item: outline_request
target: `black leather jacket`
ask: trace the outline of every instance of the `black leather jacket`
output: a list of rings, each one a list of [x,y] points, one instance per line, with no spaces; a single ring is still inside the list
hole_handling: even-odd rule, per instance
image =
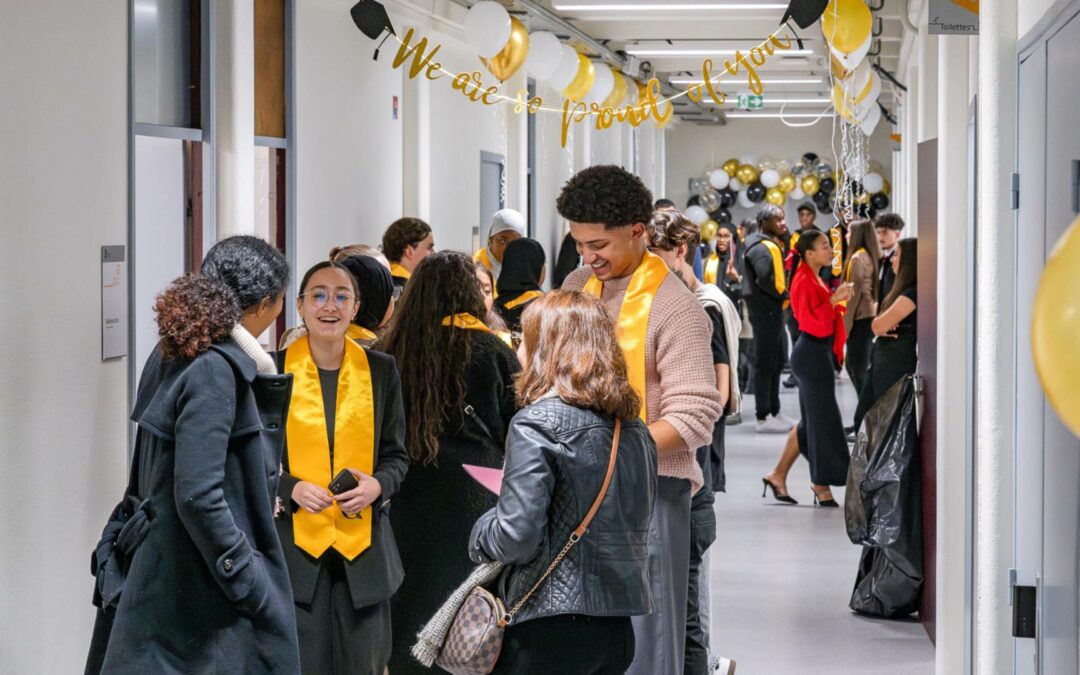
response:
[[[536,402],[519,412],[512,420],[506,443],[505,471],[498,506],[477,520],[470,538],[470,557],[476,562],[500,561],[508,565],[499,583],[499,596],[511,607],[536,583],[584,518],[602,486],[610,456],[614,420],[599,413],[574,407],[555,397]],[[608,492],[587,532],[515,618],[515,622],[559,614],[582,614],[594,616],[640,616],[653,611],[647,560],[647,540],[657,487],[657,455],[654,441],[644,424],[638,419],[623,421],[618,457]]]

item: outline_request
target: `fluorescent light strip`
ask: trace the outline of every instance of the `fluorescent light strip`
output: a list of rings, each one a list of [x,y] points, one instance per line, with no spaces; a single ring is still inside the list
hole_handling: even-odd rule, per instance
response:
[[[835,117],[835,113],[830,112],[822,113],[774,113],[730,112],[725,114],[729,118],[783,118],[787,119],[806,118],[819,118],[817,117],[828,118]]]
[[[823,80],[820,78],[795,78],[787,79],[783,78],[779,79],[761,78],[761,84],[822,84]],[[701,77],[695,79],[687,78],[674,78],[669,80],[670,84],[675,85],[688,85],[699,84],[703,82]]]
[[[831,99],[825,98],[775,98],[763,97],[763,104],[790,104],[794,103],[803,104],[822,104],[829,103]]]
[[[670,57],[689,56],[734,55],[739,51],[745,52],[749,49],[681,49],[677,48],[659,49],[643,49],[631,48],[626,50],[627,54],[635,56],[646,56],[657,57],[666,56]],[[780,56],[810,55],[814,54],[813,50],[805,49],[794,49],[784,51]]]
[[[579,12],[598,12],[619,11],[624,12],[643,11],[647,12],[664,11],[713,11],[774,10],[785,9],[788,4],[772,3],[703,3],[699,4],[689,3],[656,3],[642,4],[630,3],[608,4],[575,4],[560,3],[552,5],[556,11]]]

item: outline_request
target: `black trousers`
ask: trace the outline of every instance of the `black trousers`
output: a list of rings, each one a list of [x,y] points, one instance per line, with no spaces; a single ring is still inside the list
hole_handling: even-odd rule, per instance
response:
[[[690,561],[688,581],[688,598],[684,669],[685,675],[706,675],[709,671],[709,655],[708,636],[701,621],[700,610],[700,581],[702,574],[708,575],[709,570],[702,570],[703,557],[716,538],[716,521],[714,509],[714,500],[710,485],[701,488],[691,501],[690,524]]]
[[[841,416],[835,393],[833,337],[820,338],[804,333],[797,342],[792,354],[792,371],[798,382],[801,419],[797,432],[800,450],[809,460],[811,481],[816,485],[846,485],[849,458],[849,454]]]
[[[532,675],[542,673],[561,675],[616,675],[624,673],[633,661],[635,648],[634,632],[630,617],[596,617],[581,615],[559,615],[530,620],[507,627],[501,653],[492,674]]]
[[[739,372],[738,372],[740,391],[746,393],[751,393],[753,367],[755,356],[752,338],[739,338]]]
[[[785,365],[790,366],[790,354],[799,338],[800,332],[798,322],[795,318],[790,306],[783,310],[786,331],[785,342]]]
[[[854,321],[851,332],[847,335],[847,349],[845,366],[856,392],[861,392],[864,382],[868,375],[870,360],[871,349],[873,345],[873,334],[871,328],[873,318],[866,318]]]
[[[763,420],[772,415],[778,415],[781,409],[779,392],[784,358],[784,322],[783,311],[780,304],[771,307],[756,305],[749,307],[750,319],[754,334],[755,359],[753,381],[757,420]]]
[[[296,611],[302,675],[382,675],[390,658],[391,626],[389,601],[358,609],[353,607],[342,556],[330,548],[320,559],[320,569],[311,607],[296,605]]]
[[[868,410],[898,381],[904,377],[915,373],[917,368],[917,340],[914,328],[902,328],[896,338],[879,338],[873,343],[870,369],[860,393],[854,423],[858,429]]]

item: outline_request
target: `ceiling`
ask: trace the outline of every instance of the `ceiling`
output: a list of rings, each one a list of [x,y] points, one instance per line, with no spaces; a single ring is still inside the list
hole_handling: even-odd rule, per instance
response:
[[[640,68],[641,75],[651,74],[681,91],[694,81],[700,81],[702,61],[711,57],[715,71],[722,71],[724,62],[733,56],[723,50],[750,49],[778,28],[788,0],[756,1],[720,0],[502,0],[516,14],[525,13],[526,24],[545,23],[550,31],[552,21],[561,18],[590,39],[586,41],[568,31],[554,30],[593,56],[621,59],[624,71],[633,74]],[[764,113],[819,113],[829,109],[829,57],[818,23],[805,30],[797,30],[808,53],[791,56],[778,52],[758,71],[764,85]],[[894,73],[898,66],[903,30],[899,14],[906,0],[870,0],[875,19],[870,61]],[[704,124],[723,124],[728,113],[738,114],[735,103],[737,94],[750,92],[744,75],[725,76],[722,87],[729,99],[721,110],[709,103],[708,96],[700,106],[681,98],[675,112],[684,120]],[[891,88],[884,85],[880,100],[888,110],[894,109]]]

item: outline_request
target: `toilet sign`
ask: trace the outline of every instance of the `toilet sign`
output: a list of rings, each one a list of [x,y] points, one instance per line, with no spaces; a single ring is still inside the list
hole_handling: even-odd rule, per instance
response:
[[[928,19],[929,34],[977,35],[979,23],[979,0],[930,0]]]
[[[760,110],[763,106],[763,96],[746,93],[738,95],[737,107],[742,110]]]
[[[122,357],[127,354],[128,335],[127,330],[127,308],[128,302],[125,245],[101,246],[101,331],[102,361]]]

